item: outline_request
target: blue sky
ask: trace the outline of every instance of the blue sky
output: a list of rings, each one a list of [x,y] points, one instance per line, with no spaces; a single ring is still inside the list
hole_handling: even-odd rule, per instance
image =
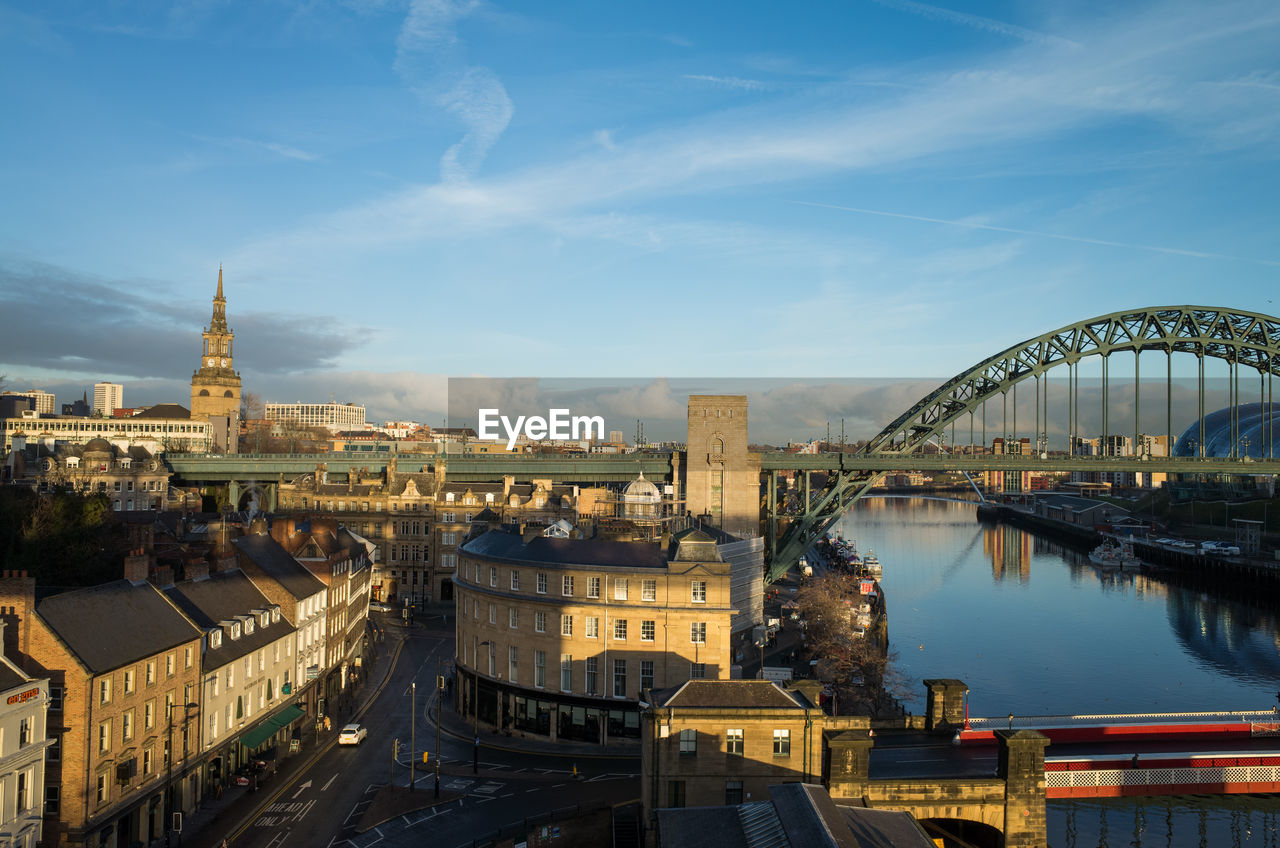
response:
[[[1145,305],[1199,303],[1277,314],[1280,81],[1280,7],[1273,2],[1046,3],[624,3],[276,2],[52,2],[0,5],[0,103],[8,130],[0,135],[0,369],[13,387],[50,386],[65,401],[98,378],[126,382],[126,403],[184,400],[221,262],[244,386],[270,400],[349,400],[366,404],[374,418],[437,416],[446,375],[680,375],[944,378],[1018,341],[1091,316]]]

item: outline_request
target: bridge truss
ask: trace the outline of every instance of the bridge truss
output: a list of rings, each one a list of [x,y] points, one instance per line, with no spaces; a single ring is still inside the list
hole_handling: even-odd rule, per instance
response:
[[[1207,460],[1205,424],[1205,360],[1213,357],[1228,363],[1231,459],[1249,449],[1240,439],[1241,367],[1255,371],[1259,378],[1257,398],[1264,403],[1261,452],[1266,467],[1254,467],[1253,472],[1273,473],[1276,456],[1272,382],[1280,367],[1280,319],[1258,313],[1199,306],[1168,306],[1113,313],[1073,324],[1015,345],[954,376],[901,414],[861,449],[859,459],[873,463],[876,459],[897,460],[927,451],[947,453],[948,430],[953,451],[956,447],[955,424],[968,418],[971,452],[977,415],[982,417],[982,445],[986,444],[987,405],[998,400],[1003,412],[1000,433],[1021,452],[1017,423],[1017,388],[1023,383],[1035,384],[1034,450],[1047,460],[1049,393],[1048,371],[1066,369],[1068,449],[1073,456],[1080,441],[1079,364],[1092,357],[1101,359],[1101,443],[1105,454],[1116,434],[1109,419],[1109,357],[1122,352],[1134,353],[1132,437],[1135,451],[1146,441],[1139,428],[1141,410],[1139,357],[1144,350],[1166,353],[1165,421],[1172,454],[1172,362],[1175,352],[1196,357],[1199,434],[1189,447],[1192,456]],[[776,473],[768,481],[770,580],[777,579],[859,499],[889,470],[868,470],[863,468],[831,470],[819,492],[809,492],[809,475],[805,473],[798,510],[780,508]],[[1009,402],[1012,395],[1014,415],[1010,424]]]

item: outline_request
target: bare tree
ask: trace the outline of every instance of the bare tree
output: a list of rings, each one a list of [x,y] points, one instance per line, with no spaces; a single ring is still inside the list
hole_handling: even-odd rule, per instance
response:
[[[807,651],[810,658],[819,660],[816,668],[820,677],[835,686],[838,705],[842,712],[882,715],[896,710],[895,696],[906,692],[905,678],[893,667],[884,628],[875,624],[860,636],[854,635],[859,611],[870,600],[859,592],[859,579],[847,574],[829,573],[811,581],[798,592],[796,598],[800,613],[806,624]],[[876,622],[883,622],[883,617],[876,615]]]

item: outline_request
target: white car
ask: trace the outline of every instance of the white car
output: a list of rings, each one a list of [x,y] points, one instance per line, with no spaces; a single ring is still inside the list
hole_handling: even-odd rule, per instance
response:
[[[343,745],[357,745],[365,739],[367,735],[367,728],[355,723],[344,726],[341,730],[338,739],[338,744]]]

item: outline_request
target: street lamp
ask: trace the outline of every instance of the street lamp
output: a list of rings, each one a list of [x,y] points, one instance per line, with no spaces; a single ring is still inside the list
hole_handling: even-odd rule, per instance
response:
[[[173,821],[173,762],[174,758],[173,739],[173,712],[175,704],[171,702],[167,704],[168,740],[167,785],[166,797],[168,802],[166,811],[167,817],[165,840],[166,848],[170,845]],[[190,710],[199,708],[199,703],[189,702],[181,706],[185,712],[183,725],[185,738],[186,725],[189,719]],[[186,757],[186,747],[184,743],[184,766]]]
[[[478,694],[479,672],[478,648],[483,647],[491,647],[492,643],[487,640],[480,643],[477,647],[476,653],[473,659],[475,666],[473,670],[473,687],[472,700],[474,724],[473,775],[478,773],[479,740],[478,733]]]
[[[411,776],[409,787],[410,791],[415,790],[416,777],[416,680],[411,683],[411,743],[410,748]]]

